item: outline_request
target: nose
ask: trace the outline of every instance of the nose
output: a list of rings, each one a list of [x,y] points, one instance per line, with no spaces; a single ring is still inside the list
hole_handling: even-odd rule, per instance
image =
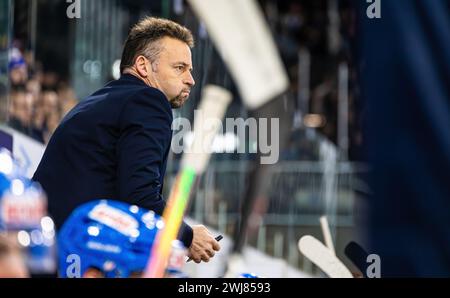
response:
[[[186,78],[185,77],[185,82],[183,82],[191,87],[193,87],[195,85],[195,81],[193,77],[191,72],[188,72],[188,74]]]

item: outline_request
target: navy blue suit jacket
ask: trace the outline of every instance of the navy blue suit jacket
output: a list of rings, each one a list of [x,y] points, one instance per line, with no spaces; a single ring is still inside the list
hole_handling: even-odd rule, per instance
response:
[[[173,119],[171,107],[165,95],[157,89],[147,86],[143,81],[131,75],[123,75],[119,80],[113,81],[78,104],[63,120],[52,136],[33,179],[41,184],[47,193],[49,211],[58,228],[77,206],[91,200],[102,199],[120,200],[152,210],[161,215],[165,207],[165,201],[162,196],[163,181],[172,135],[171,125]],[[188,248],[192,239],[192,229],[183,222],[179,237]]]

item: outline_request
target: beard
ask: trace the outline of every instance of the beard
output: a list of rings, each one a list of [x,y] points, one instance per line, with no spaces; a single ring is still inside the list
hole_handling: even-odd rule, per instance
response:
[[[187,100],[188,98],[188,96],[183,95],[183,90],[179,95],[173,98],[169,101],[172,108],[173,109],[177,109],[182,107]]]

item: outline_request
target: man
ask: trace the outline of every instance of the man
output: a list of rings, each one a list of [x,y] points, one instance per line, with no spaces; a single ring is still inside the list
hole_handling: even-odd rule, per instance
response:
[[[20,85],[14,86],[10,94],[11,101],[10,112],[9,126],[20,132],[27,135],[30,131],[31,121],[33,109],[33,98],[31,94],[27,93],[25,86]]]
[[[191,73],[192,69],[191,50],[194,42],[191,31],[171,21],[157,18],[146,18],[132,28],[124,47],[121,65],[121,78],[108,84],[79,104],[64,118],[52,137],[41,162],[33,178],[40,182],[48,194],[49,210],[59,228],[74,209],[85,202],[97,199],[107,199],[124,201],[162,214],[165,206],[165,201],[162,196],[163,180],[172,137],[171,124],[173,119],[171,108],[180,108],[187,99],[195,83]],[[189,250],[189,255],[197,263],[209,261],[221,247],[204,226],[190,227],[183,222],[180,232],[179,238]]]

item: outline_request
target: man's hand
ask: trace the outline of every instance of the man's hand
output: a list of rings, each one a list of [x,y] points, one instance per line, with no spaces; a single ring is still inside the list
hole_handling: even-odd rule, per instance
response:
[[[215,251],[220,251],[220,245],[203,225],[192,226],[193,236],[192,243],[188,251],[188,255],[193,261],[197,263],[201,263],[201,261],[208,262],[215,255]]]

